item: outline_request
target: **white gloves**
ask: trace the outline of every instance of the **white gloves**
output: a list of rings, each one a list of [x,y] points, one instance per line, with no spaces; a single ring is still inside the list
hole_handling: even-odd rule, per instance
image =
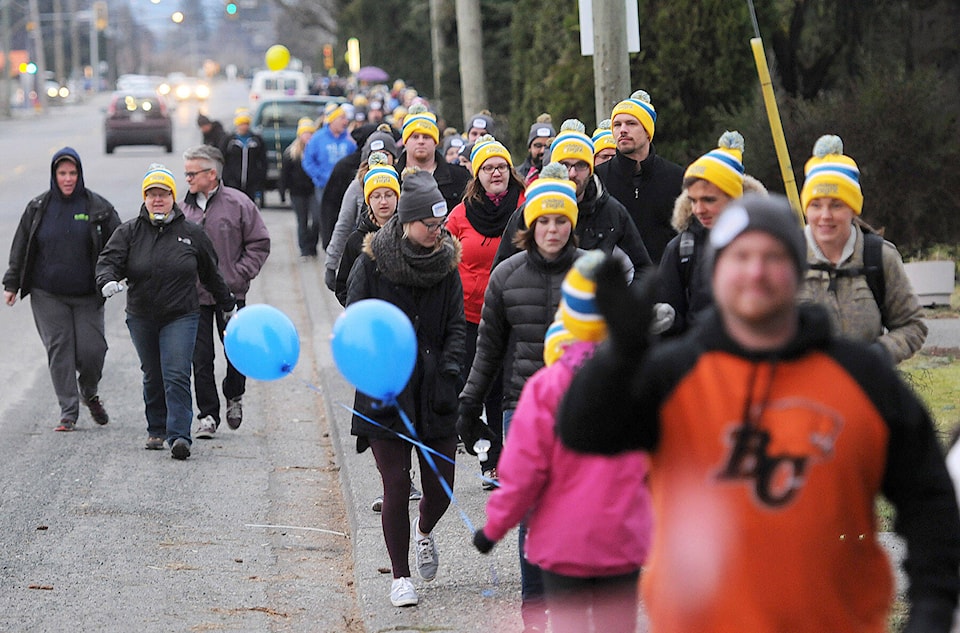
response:
[[[109,281],[101,288],[101,293],[104,298],[109,298],[116,294],[125,290],[126,289],[125,285],[121,282],[115,281]]]
[[[675,310],[670,304],[664,303],[656,303],[654,306],[654,318],[650,325],[650,334],[655,335],[660,334],[670,328],[674,321],[676,314]]]

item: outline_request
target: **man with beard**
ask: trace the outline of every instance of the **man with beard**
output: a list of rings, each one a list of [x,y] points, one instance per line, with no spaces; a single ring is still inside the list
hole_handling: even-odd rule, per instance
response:
[[[552,125],[552,117],[546,112],[537,117],[536,122],[531,125],[528,136],[528,155],[522,164],[518,167],[517,172],[521,179],[526,184],[536,178],[543,165],[544,155],[556,136],[556,131]]]
[[[439,129],[435,115],[427,110],[422,104],[413,104],[404,120],[401,135],[404,149],[395,166],[398,173],[402,174],[407,167],[414,167],[432,174],[447,205],[448,212],[461,201],[467,183],[471,178],[470,171],[460,166],[446,163],[438,150],[439,138]]]

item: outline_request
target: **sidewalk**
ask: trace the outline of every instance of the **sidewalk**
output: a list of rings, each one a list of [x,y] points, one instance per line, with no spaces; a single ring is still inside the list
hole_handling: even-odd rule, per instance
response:
[[[299,266],[305,306],[312,326],[313,353],[318,371],[318,386],[323,393],[333,446],[336,451],[353,544],[357,598],[366,631],[446,631],[494,633],[520,631],[522,627],[519,613],[520,591],[517,539],[515,529],[487,556],[480,555],[472,546],[472,535],[460,513],[464,513],[474,528],[481,528],[485,521],[484,506],[489,494],[481,490],[477,458],[464,453],[458,454],[454,493],[457,505],[452,505],[435,530],[441,568],[435,580],[427,584],[414,575],[413,581],[420,598],[418,607],[394,608],[388,599],[392,576],[380,523],[380,515],[370,510],[370,502],[383,491],[371,451],[356,454],[355,438],[350,435],[350,413],[341,405],[352,406],[353,390],[340,375],[333,362],[329,342],[333,322],[343,309],[323,283],[323,257],[313,260],[301,260]],[[264,214],[277,248],[293,248],[295,240],[279,233],[295,231],[293,215],[272,210]],[[416,506],[411,502],[411,516],[416,514]]]

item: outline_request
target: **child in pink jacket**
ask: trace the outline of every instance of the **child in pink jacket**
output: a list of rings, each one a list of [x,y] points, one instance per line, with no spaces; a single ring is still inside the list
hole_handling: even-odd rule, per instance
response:
[[[605,325],[594,307],[592,273],[604,254],[594,250],[578,260],[563,282],[560,318],[547,331],[544,356],[547,366],[535,373],[524,386],[510,427],[510,436],[499,463],[500,488],[493,492],[486,506],[487,524],[474,535],[474,545],[485,554],[526,516],[528,530],[524,554],[528,561],[542,568],[545,593],[553,632],[634,632],[637,621],[637,585],[640,569],[646,558],[652,537],[652,507],[646,481],[648,462],[646,454],[635,450],[614,456],[577,454],[564,447],[554,432],[556,411],[575,373],[606,335]]]

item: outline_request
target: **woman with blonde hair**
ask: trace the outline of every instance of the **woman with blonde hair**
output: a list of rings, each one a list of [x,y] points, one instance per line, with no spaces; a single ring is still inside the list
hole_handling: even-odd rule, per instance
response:
[[[298,121],[297,134],[294,140],[283,153],[280,188],[281,192],[289,191],[292,205],[296,215],[298,232],[298,243],[301,257],[315,257],[317,253],[317,245],[319,237],[320,205],[314,194],[315,188],[313,181],[302,167],[302,160],[305,147],[317,129],[315,122],[307,116]]]

